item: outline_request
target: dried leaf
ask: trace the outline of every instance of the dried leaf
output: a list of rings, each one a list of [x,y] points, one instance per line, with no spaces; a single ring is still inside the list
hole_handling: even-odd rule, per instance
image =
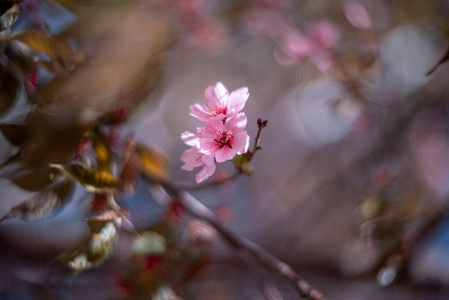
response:
[[[95,151],[97,158],[97,169],[103,171],[110,171],[112,161],[110,144],[106,136],[103,135],[103,134],[96,130],[94,130],[94,133],[92,139],[92,145]]]
[[[99,215],[94,217],[85,219],[85,221],[110,221],[115,219],[120,218],[124,216],[129,215],[130,211],[131,210],[125,209],[121,209],[117,211],[116,210],[108,209]]]
[[[99,265],[113,254],[117,243],[119,234],[120,222],[116,220],[112,221],[87,221],[92,234],[86,238],[76,247],[72,250],[65,253],[55,259],[65,263],[77,273]],[[95,228],[92,224],[97,225]]]
[[[3,135],[11,144],[15,146],[19,146],[21,145],[25,142],[27,135],[27,127],[26,125],[16,124],[0,124],[0,130]]]
[[[124,156],[125,163],[120,175],[120,185],[119,189],[121,193],[125,194],[129,194],[134,192],[137,187],[139,179],[140,166],[141,162],[140,163],[140,158],[134,150],[134,145],[132,142],[128,141],[125,147]]]
[[[0,114],[7,112],[14,102],[19,87],[19,83],[17,79],[8,71],[2,66],[0,66],[0,91],[1,89],[0,98]]]
[[[150,178],[159,179],[166,179],[169,174],[169,162],[167,157],[165,153],[161,150],[154,147],[154,146],[150,147],[140,144],[135,145],[135,149],[140,158],[141,162],[141,172]]]
[[[164,237],[156,232],[152,231],[146,231],[141,233],[138,237],[134,239],[132,247],[132,251],[133,255],[142,256],[148,256],[161,255],[165,254],[166,250],[166,241]]]
[[[137,3],[126,1],[113,1],[118,6],[108,7],[102,6],[100,10],[109,12],[105,16],[103,12],[99,15],[91,14],[91,8],[95,10],[98,8],[89,6],[89,8],[84,10],[89,17],[85,20],[81,16],[79,25],[64,33],[68,36],[73,35],[90,36],[89,48],[93,49],[89,56],[89,64],[82,68],[78,68],[68,76],[55,78],[37,93],[47,98],[57,97],[61,99],[76,98],[81,103],[89,104],[94,100],[96,105],[88,107],[100,116],[106,111],[124,106],[134,112],[138,105],[147,99],[148,93],[154,89],[162,70],[163,55],[171,45],[172,36],[169,21],[143,9]],[[121,4],[128,9],[120,8]],[[112,9],[113,15],[109,14]]]
[[[438,61],[438,63],[433,66],[426,74],[426,76],[428,76],[432,74],[440,65],[448,61],[449,59],[449,47],[446,52],[442,58]]]
[[[19,15],[19,10],[17,5],[13,5],[13,6],[0,16],[0,31],[2,31],[8,29],[14,24],[17,19]]]
[[[52,182],[51,169],[48,167],[43,167],[39,168],[34,168],[22,170],[18,170],[10,175],[4,176],[11,180],[15,184],[21,188],[28,191],[38,191],[48,186]]]
[[[67,165],[51,164],[50,166],[61,171],[61,175],[69,179],[77,181],[84,186],[88,190],[92,192],[102,192],[113,191],[117,189],[119,182],[118,178],[112,176],[109,172],[90,169],[82,166],[73,164]]]
[[[65,182],[56,186],[50,187],[43,190],[25,202],[15,207],[4,217],[0,221],[13,218],[19,218],[28,221],[33,221],[41,219],[49,215],[54,216],[56,211],[66,203],[73,188],[72,182]]]
[[[75,62],[75,55],[73,50],[68,41],[57,37],[53,37],[49,36],[44,32],[39,30],[33,29],[29,29],[27,30],[19,31],[9,36],[10,42],[14,43],[18,41],[26,45],[34,50],[42,53],[46,55],[54,64],[56,63],[60,65],[65,69],[69,70],[73,69]],[[44,63],[51,71],[52,67]]]

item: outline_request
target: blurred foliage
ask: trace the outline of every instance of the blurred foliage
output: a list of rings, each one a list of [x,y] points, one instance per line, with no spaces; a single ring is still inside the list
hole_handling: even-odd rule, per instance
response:
[[[77,246],[57,258],[77,273],[98,266],[113,256],[119,242],[119,230],[129,232],[120,236],[130,241],[130,253],[124,254],[126,267],[117,272],[126,299],[178,299],[184,296],[184,287],[209,261],[211,241],[215,234],[209,225],[189,217],[178,202],[170,198],[155,182],[169,180],[170,160],[160,147],[141,144],[119,132],[124,126],[133,131],[133,123],[143,105],[150,102],[152,109],[159,100],[168,58],[177,63],[195,51],[205,56],[218,57],[242,44],[242,40],[265,42],[272,56],[272,62],[264,56],[265,64],[276,62],[290,76],[287,80],[274,71],[270,82],[258,82],[265,76],[256,52],[253,57],[241,57],[238,49],[232,52],[240,65],[242,74],[257,73],[258,85],[278,84],[284,96],[300,85],[303,90],[324,79],[335,81],[339,91],[318,84],[320,91],[332,93],[329,100],[319,94],[320,101],[304,102],[303,118],[286,130],[278,128],[271,141],[282,135],[291,138],[285,143],[297,145],[287,131],[305,127],[303,148],[313,144],[319,150],[307,157],[309,169],[292,160],[284,165],[286,174],[292,169],[290,179],[274,173],[275,180],[268,180],[262,175],[264,188],[285,201],[286,210],[295,215],[293,207],[305,208],[299,199],[327,193],[324,198],[335,200],[328,182],[353,181],[352,188],[364,191],[364,199],[345,199],[351,210],[356,208],[352,216],[337,217],[356,224],[347,236],[363,244],[360,254],[368,257],[360,267],[356,255],[347,254],[352,263],[340,262],[347,274],[375,276],[380,286],[389,286],[405,272],[415,244],[445,215],[439,200],[446,197],[445,188],[435,188],[438,177],[426,168],[421,168],[423,149],[419,148],[424,135],[410,127],[421,111],[447,111],[446,78],[448,53],[449,23],[447,1],[288,1],[252,0],[228,2],[167,0],[133,1],[12,0],[0,2],[0,131],[5,141],[0,159],[0,176],[30,195],[19,205],[7,205],[8,211],[1,221],[17,218],[27,221],[45,220],[56,215],[73,199],[74,186],[82,185],[89,193],[90,214],[85,221],[89,231]],[[145,191],[149,191],[162,211],[158,220],[150,219],[135,232],[132,222],[133,211],[126,210],[125,197],[140,197],[137,189],[143,178]],[[414,57],[414,49],[386,48],[388,43],[399,43],[397,32],[405,29],[404,35],[429,30],[431,38],[421,38],[415,47],[428,42]],[[333,130],[344,122],[344,134],[350,137],[346,150],[351,158],[329,154],[341,138]],[[249,153],[234,157],[234,166],[248,176],[254,172]],[[428,80],[419,67],[408,69],[400,64],[407,55],[427,65]],[[309,230],[346,228],[333,223],[332,216]],[[307,122],[308,116],[319,123],[317,132],[329,130],[322,142]],[[329,211],[336,203],[323,201],[312,210]],[[278,103],[268,108],[274,114],[279,111],[285,121],[291,121]],[[367,149],[358,153],[358,141],[367,139]],[[325,158],[319,167],[313,164],[321,154]],[[396,71],[406,77],[395,81]],[[267,173],[276,171],[273,165],[266,167]],[[310,195],[298,193],[309,189],[314,192]],[[55,10],[62,16],[56,23]],[[287,106],[290,114],[298,108]],[[444,133],[436,139],[447,141]],[[273,234],[279,239],[281,228]],[[329,115],[319,114],[328,109]],[[313,215],[309,219],[321,220]]]

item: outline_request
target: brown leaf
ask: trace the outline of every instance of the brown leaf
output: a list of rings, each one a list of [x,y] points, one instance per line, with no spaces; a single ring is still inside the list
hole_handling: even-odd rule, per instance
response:
[[[42,189],[48,186],[52,181],[51,171],[49,167],[42,167],[38,168],[35,168],[18,170],[9,175],[4,176],[11,180],[15,184],[21,188],[28,191],[37,191]]]
[[[72,183],[68,182],[65,182],[56,186],[50,187],[43,190],[25,202],[11,209],[11,210],[6,216],[1,219],[1,221],[13,218],[19,218],[28,221],[33,221],[41,219],[56,211],[66,203],[73,187]]]
[[[126,106],[132,113],[140,103],[147,99],[148,93],[154,89],[161,74],[164,54],[171,45],[172,36],[168,21],[142,8],[137,4],[132,4],[128,1],[114,1],[115,6],[107,7],[102,6],[98,15],[91,13],[92,9],[96,11],[98,7],[90,7],[84,10],[86,16],[80,17],[80,23],[63,34],[70,36],[88,36],[87,47],[91,50],[89,54],[89,63],[80,68],[75,69],[69,76],[55,78],[39,91],[40,95],[50,99],[56,96],[61,99],[76,98],[81,103],[91,104],[89,101],[95,101],[95,106],[86,107],[96,112],[100,118],[105,111]],[[119,2],[123,5],[120,9]]]
[[[19,9],[17,5],[12,5],[6,12],[1,15],[0,16],[0,31],[2,31],[8,29],[14,24],[17,19],[19,15]]]
[[[27,135],[27,129],[26,125],[16,124],[0,124],[0,130],[3,135],[11,144],[15,146],[19,146],[23,144],[25,142]]]
[[[26,45],[36,51],[43,53],[51,60],[53,64],[59,64],[65,69],[69,70],[73,69],[75,62],[75,53],[67,40],[56,37],[48,36],[45,32],[34,29],[27,29],[11,34],[9,38],[10,42],[14,43],[18,41]],[[47,64],[44,63],[51,71],[53,68]]]
[[[22,164],[23,168],[40,171],[47,168],[50,163],[68,162],[78,148],[80,143],[91,125],[82,123],[80,119],[80,112],[75,107],[67,105],[62,105],[52,114],[48,114],[35,111],[29,114],[26,120],[26,124],[17,126],[13,125],[9,125],[1,126],[2,133],[7,133],[6,138],[17,145],[21,147],[20,152],[15,157],[11,159],[10,163],[18,163]]]
[[[92,234],[84,239],[80,244],[73,249],[61,255],[55,259],[63,262],[77,273],[99,265],[113,254],[118,240],[119,233],[118,231],[120,226],[113,221],[91,221],[89,222],[99,226],[93,227],[89,226]]]
[[[51,164],[50,166],[61,171],[61,175],[69,179],[77,181],[81,184],[87,189],[92,192],[100,192],[113,191],[118,188],[119,180],[108,172],[102,171],[86,168],[80,165],[71,164],[67,165]]]
[[[14,102],[18,88],[19,88],[19,83],[17,79],[8,71],[4,67],[0,65],[0,114],[7,112]]]
[[[121,193],[125,194],[129,194],[134,192],[137,187],[139,179],[140,169],[140,165],[141,163],[140,158],[134,150],[134,145],[132,141],[128,141],[125,147],[124,156],[125,163],[120,175],[120,185],[119,189]]]
[[[85,219],[85,221],[111,221],[115,219],[120,218],[124,216],[129,215],[130,211],[131,210],[125,209],[121,209],[117,211],[117,210],[108,209],[99,215],[94,217]]]
[[[97,169],[103,171],[110,171],[112,161],[110,144],[107,137],[103,133],[98,130],[94,130],[92,141],[92,145],[95,151],[97,158]]]
[[[150,147],[141,144],[137,144],[135,148],[136,153],[139,155],[141,162],[141,172],[150,178],[159,179],[166,179],[169,174],[169,163],[168,158],[162,150],[155,147],[154,146]]]

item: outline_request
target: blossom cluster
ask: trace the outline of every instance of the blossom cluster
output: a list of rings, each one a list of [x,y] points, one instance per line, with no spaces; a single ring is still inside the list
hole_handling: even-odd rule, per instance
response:
[[[187,131],[181,134],[181,139],[191,148],[187,150],[182,154],[181,159],[185,164],[181,168],[191,172],[194,168],[203,166],[202,170],[196,175],[196,182],[199,183],[205,180],[213,174],[216,168],[215,164],[223,162],[232,159],[235,155],[244,153],[248,150],[249,142],[249,137],[245,129],[247,123],[247,119],[245,113],[241,112],[249,96],[248,89],[244,87],[234,90],[230,94],[222,83],[218,82],[215,86],[209,86],[205,92],[206,105],[196,104],[190,107],[190,115],[202,121],[206,122],[203,127],[197,127],[197,134]]]

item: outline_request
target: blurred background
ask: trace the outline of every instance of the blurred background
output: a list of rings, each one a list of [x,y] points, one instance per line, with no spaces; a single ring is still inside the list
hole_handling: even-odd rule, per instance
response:
[[[242,176],[221,185],[192,190],[192,194],[218,215],[226,228],[257,243],[293,267],[298,274],[331,299],[449,299],[449,222],[447,211],[449,196],[449,64],[443,64],[449,57],[449,1],[295,0],[148,0],[134,1],[6,0],[0,2],[0,254],[0,299],[299,299],[295,291],[284,280],[228,245],[210,225],[194,218],[175,202],[169,203],[160,187],[139,176],[133,179],[132,191],[115,196],[116,202],[130,214],[121,217],[112,246],[102,244],[102,257],[84,269],[74,262],[84,242],[91,243],[96,233],[84,220],[101,212],[104,199],[87,190],[78,182],[55,179],[50,164],[78,164],[101,170],[100,145],[105,145],[112,173],[123,180],[129,140],[144,146],[166,179],[178,185],[194,184],[196,171],[182,171],[181,153],[188,148],[179,137],[186,130],[194,132],[202,123],[189,115],[191,104],[205,103],[204,92],[207,87],[221,81],[230,92],[245,85],[251,93],[244,110],[248,118],[247,131],[253,143],[259,118],[269,121],[258,142],[262,148],[252,160],[253,176]],[[231,162],[219,164],[212,180],[232,175],[235,169]]]

